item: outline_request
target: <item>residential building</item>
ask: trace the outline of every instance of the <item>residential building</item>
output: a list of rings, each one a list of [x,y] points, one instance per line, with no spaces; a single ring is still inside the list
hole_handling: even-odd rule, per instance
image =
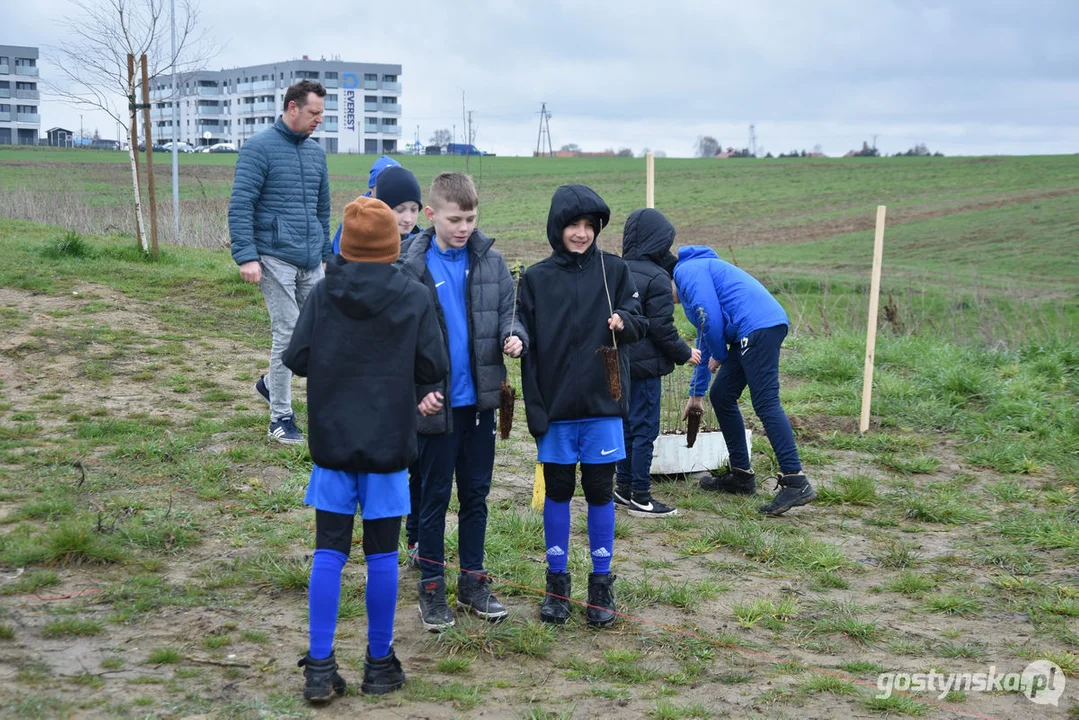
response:
[[[41,123],[39,110],[40,102],[38,67],[39,52],[37,47],[0,45],[0,144],[38,145]]]
[[[401,131],[401,65],[348,62],[335,58],[314,60],[305,57],[295,60],[176,76],[175,89],[173,76],[159,77],[151,86],[151,115],[155,143],[172,139],[173,102],[179,105],[178,139],[199,147],[229,141],[238,148],[255,133],[273,124],[282,111],[284,93],[291,84],[303,79],[318,81],[326,87],[324,122],[312,137],[329,153],[393,153],[399,150]]]

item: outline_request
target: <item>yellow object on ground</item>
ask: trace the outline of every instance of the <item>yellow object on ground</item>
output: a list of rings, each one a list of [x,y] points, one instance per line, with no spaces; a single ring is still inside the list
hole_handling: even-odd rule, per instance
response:
[[[545,491],[545,484],[542,463],[537,463],[535,471],[534,480],[532,502],[532,508],[538,511],[542,511],[544,507]]]

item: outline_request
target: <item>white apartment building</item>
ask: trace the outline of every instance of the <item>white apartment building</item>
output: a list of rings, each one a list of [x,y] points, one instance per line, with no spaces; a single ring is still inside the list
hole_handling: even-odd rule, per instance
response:
[[[179,105],[178,138],[196,147],[229,141],[238,148],[255,133],[273,124],[282,111],[284,93],[291,84],[303,79],[318,81],[326,87],[324,122],[313,136],[328,153],[356,153],[377,154],[398,152],[401,134],[401,65],[347,62],[336,59],[311,60],[304,55],[302,59],[176,76],[177,89],[172,76],[159,77],[151,86],[151,116],[155,143],[168,142],[172,136],[173,102]]]
[[[38,145],[41,123],[39,109],[40,104],[39,81],[37,62],[39,57],[38,48],[34,47],[0,45],[0,144]]]

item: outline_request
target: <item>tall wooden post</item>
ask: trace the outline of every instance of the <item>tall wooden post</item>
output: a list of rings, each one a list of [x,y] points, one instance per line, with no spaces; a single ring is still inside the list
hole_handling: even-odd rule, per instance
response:
[[[654,195],[654,152],[646,152],[646,208],[655,208]]]
[[[151,228],[151,254],[154,259],[158,258],[157,210],[154,173],[153,168],[153,153],[147,65],[146,55],[142,54],[140,58],[141,68],[143,113],[147,163],[148,188]]]
[[[878,315],[879,300],[886,207],[882,205],[877,208],[873,263],[872,268],[866,348],[861,411],[859,431],[863,435],[869,428],[872,390],[872,382],[874,367],[876,334]]]
[[[129,129],[129,160],[131,168],[134,195],[135,225],[137,247],[144,252],[147,250],[146,241],[141,212],[140,176],[138,167],[137,114],[135,87],[135,57],[130,52],[127,57],[128,63],[128,82],[130,118]]]

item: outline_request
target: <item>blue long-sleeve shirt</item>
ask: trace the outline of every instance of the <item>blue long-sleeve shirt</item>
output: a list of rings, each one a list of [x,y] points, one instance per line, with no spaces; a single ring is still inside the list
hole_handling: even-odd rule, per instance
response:
[[[425,256],[427,268],[433,278],[446,325],[451,372],[449,382],[450,404],[456,408],[471,406],[477,403],[476,387],[472,372],[471,353],[471,341],[468,320],[467,294],[470,260],[468,247],[443,251],[438,247],[437,238],[433,237]]]
[[[695,369],[690,390],[691,396],[704,396],[711,378],[707,367],[710,357],[722,362],[726,359],[729,345],[737,342],[755,330],[789,324],[788,318],[782,307],[760,282],[741,269],[720,259],[712,249],[704,246],[685,246],[679,250],[679,260],[674,272],[674,279],[686,316],[697,330],[702,357],[700,365]]]

